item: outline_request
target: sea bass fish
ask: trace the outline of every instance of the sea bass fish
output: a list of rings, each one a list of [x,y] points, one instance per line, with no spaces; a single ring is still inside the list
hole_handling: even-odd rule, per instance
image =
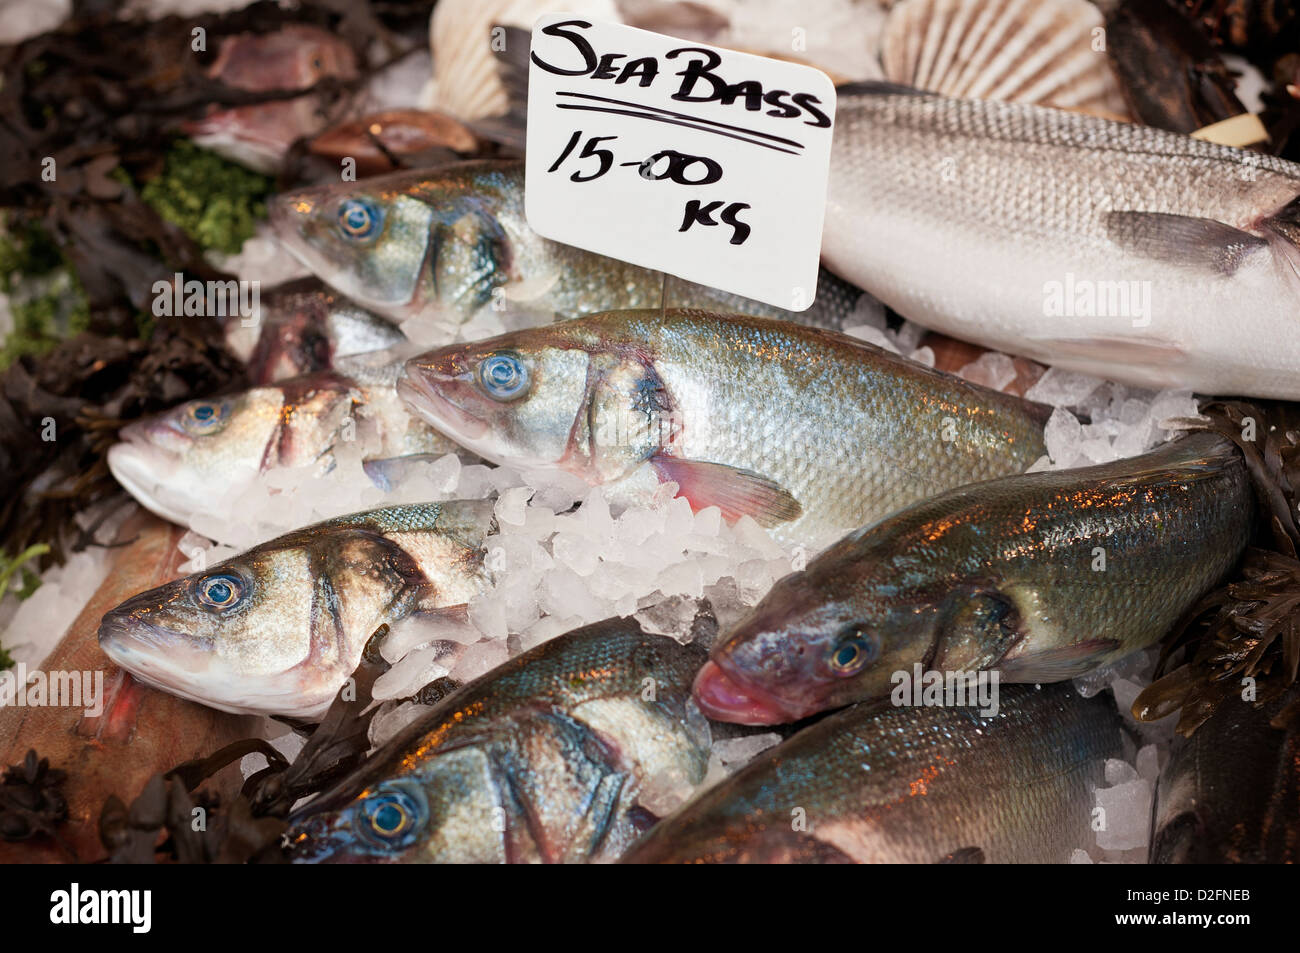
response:
[[[265,34],[244,33],[222,39],[217,57],[207,74],[230,88],[254,92],[307,89],[324,78],[353,79],[358,75],[356,60],[350,45],[322,29],[304,24],[292,24]],[[184,124],[183,129],[198,144],[267,175],[275,172],[295,140],[316,133],[330,123],[320,97],[309,95],[213,111],[202,119]]]
[[[1060,367],[1147,387],[1185,386],[1209,394],[1243,394],[1291,399],[1300,397],[1300,337],[1293,332],[1300,301],[1300,165],[1156,129],[1025,104],[955,99],[882,84],[857,84],[839,89],[822,251],[825,265],[910,319],[932,329]]]
[[[1120,717],[1109,693],[1084,700],[1068,685],[1003,687],[999,715],[986,719],[970,707],[859,705],[831,715],[765,753],[655,826],[623,859],[628,863],[1060,863],[1091,840],[1090,823],[1094,789],[1103,777],[1105,759],[1121,756]]]
[[[1150,863],[1295,863],[1300,860],[1300,737],[1293,719],[1287,728],[1273,728],[1269,721],[1287,706],[1300,702],[1300,690],[1294,689],[1260,708],[1231,696],[1190,738],[1176,737],[1158,783],[1153,811],[1153,836]]]
[[[1021,471],[1041,455],[1045,408],[937,372],[844,335],[770,319],[684,310],[607,312],[430,352],[409,362],[398,392],[436,429],[489,460],[528,467],[564,469],[606,489],[612,502],[644,505],[669,481],[698,509],[717,505],[728,521],[749,516],[784,540],[817,545],[918,499],[967,482]]]
[[[1224,439],[1200,432],[1138,457],[1096,466],[1012,476],[960,488],[922,502],[848,536],[809,562],[805,570],[785,577],[733,628],[720,637],[696,682],[696,696],[709,717],[749,724],[783,723],[848,703],[890,696],[916,667],[945,673],[997,669],[1003,682],[1048,682],[1071,678],[1153,644],[1235,564],[1249,540],[1254,516],[1253,493],[1241,454]]]
[[[98,641],[109,658],[149,685],[221,710],[311,719],[320,716],[357,665],[366,642],[382,624],[393,626],[424,613],[460,610],[488,585],[483,545],[492,523],[493,502],[476,500],[388,507],[337,518],[283,535],[189,576],[137,595],[104,615]]]
[[[671,277],[666,284],[663,274],[540,237],[528,226],[524,211],[523,161],[475,160],[431,169],[396,173],[355,182],[313,187],[279,195],[270,204],[270,218],[279,240],[317,276],[362,305],[402,320],[419,315],[454,328],[486,308],[525,314],[533,324],[615,308],[704,307],[786,318],[802,323],[839,328],[852,312],[861,291],[823,271],[812,307],[799,314]],[[814,289],[803,290],[804,301]]]
[[[407,340],[401,331],[389,321],[350,302],[314,278],[305,278],[283,284],[261,294],[260,321],[250,322],[240,317],[230,317],[225,328],[226,345],[246,363],[249,382],[258,386],[333,368],[342,358],[394,348]]]
[[[389,741],[361,769],[290,818],[289,844],[297,862],[556,863],[616,860],[659,812],[671,809],[703,779],[710,752],[710,728],[690,698],[690,677],[703,653],[667,637],[645,634],[632,619],[613,619],[566,633],[514,658],[444,699]]]
[[[164,518],[187,526],[198,513],[227,513],[231,502],[269,470],[304,466],[318,462],[328,467],[330,451],[341,441],[356,440],[368,451],[365,466],[375,485],[386,486],[386,464],[396,459],[439,456],[460,451],[457,446],[405,410],[394,389],[400,364],[372,367],[350,362],[346,374],[334,371],[316,373],[222,397],[190,401],[167,412],[131,423],[120,431],[121,441],[109,449],[106,461],[115,478],[139,503]]]

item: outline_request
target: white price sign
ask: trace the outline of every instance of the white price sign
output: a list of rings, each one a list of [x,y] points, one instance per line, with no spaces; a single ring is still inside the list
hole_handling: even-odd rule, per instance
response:
[[[689,42],[638,29],[560,14],[543,16],[534,26],[530,56],[525,187],[526,216],[532,228],[545,237],[794,311],[809,308],[815,295],[835,106],[835,88],[825,73],[810,67]]]

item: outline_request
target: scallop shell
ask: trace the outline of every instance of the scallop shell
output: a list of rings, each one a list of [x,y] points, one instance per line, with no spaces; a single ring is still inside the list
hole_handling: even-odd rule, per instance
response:
[[[1027,102],[1122,118],[1129,115],[1104,47],[1104,17],[1089,0],[901,0],[890,10],[881,44],[882,65],[888,80],[952,97]]]
[[[531,32],[537,18],[546,13],[565,12],[607,22],[623,22],[612,0],[441,0],[435,7],[430,20],[430,39],[435,85],[433,108],[448,113],[464,121],[499,115],[507,111],[507,94],[498,74],[495,54],[491,47],[491,30],[494,25],[516,26]]]

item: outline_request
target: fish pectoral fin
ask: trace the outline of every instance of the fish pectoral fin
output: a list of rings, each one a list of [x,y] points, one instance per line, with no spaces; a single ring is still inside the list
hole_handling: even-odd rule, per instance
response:
[[[1147,338],[1107,336],[1096,336],[1085,338],[1031,338],[1033,344],[1046,346],[1057,362],[1064,356],[1096,362],[1101,370],[1117,364],[1138,364],[1156,368],[1175,368],[1184,364],[1187,357],[1186,348],[1172,342]],[[1171,378],[1170,387],[1178,382]]]
[[[717,505],[726,521],[732,522],[747,514],[763,527],[770,528],[798,518],[803,512],[802,506],[789,492],[774,481],[754,471],[722,464],[688,460],[660,453],[650,461],[661,480],[678,483],[680,495],[687,499],[696,511]]]
[[[937,864],[986,864],[986,858],[982,847],[969,846],[955,850],[937,860]]]
[[[517,303],[525,303],[537,300],[546,295],[558,282],[560,278],[560,271],[542,272],[530,278],[509,282],[502,287],[502,294],[509,301]]]
[[[1224,275],[1232,275],[1250,254],[1268,245],[1267,240],[1216,220],[1165,213],[1128,211],[1113,211],[1105,214],[1105,224],[1110,238],[1126,250],[1142,256],[1170,263],[1212,269]]]
[[[1109,655],[1120,647],[1119,641],[1114,639],[1098,639],[1076,643],[1068,646],[1020,653],[1013,658],[1003,660],[993,667],[998,671],[1002,680],[1010,682],[1055,682],[1073,678],[1093,670]]]

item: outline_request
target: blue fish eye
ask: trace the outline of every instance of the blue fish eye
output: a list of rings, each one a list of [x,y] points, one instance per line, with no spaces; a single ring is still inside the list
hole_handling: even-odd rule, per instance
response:
[[[340,204],[338,211],[338,224],[346,237],[357,239],[365,239],[376,233],[382,221],[381,212],[374,203],[360,199],[347,199]]]
[[[414,842],[418,828],[422,824],[424,809],[417,799],[405,791],[390,788],[365,798],[360,805],[361,829],[363,834],[373,841],[386,848],[404,848]]]
[[[836,675],[849,676],[856,674],[868,664],[874,661],[879,653],[879,640],[875,635],[865,631],[861,626],[854,625],[846,628],[833,648],[830,658],[830,666]]]
[[[478,370],[479,379],[485,391],[495,399],[503,401],[513,399],[525,391],[529,384],[528,370],[519,358],[511,354],[494,354],[480,362]]]
[[[228,408],[224,402],[212,401],[196,401],[186,405],[183,422],[187,430],[199,434],[213,432],[225,419]]]
[[[240,602],[244,596],[245,584],[241,578],[231,573],[219,573],[204,578],[197,584],[196,595],[199,602],[207,608],[219,610],[229,609]]]

